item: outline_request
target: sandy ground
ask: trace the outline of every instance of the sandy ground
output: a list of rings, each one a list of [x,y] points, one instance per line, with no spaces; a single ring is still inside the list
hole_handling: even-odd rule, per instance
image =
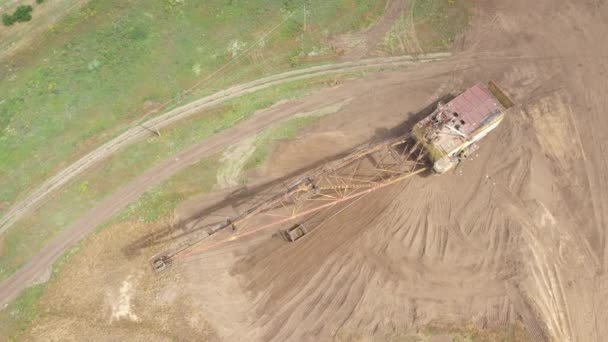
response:
[[[377,341],[426,337],[440,341],[448,335],[424,333],[428,325],[471,322],[476,329],[508,329],[522,325],[526,335],[511,335],[515,340],[602,341],[608,333],[608,290],[606,232],[608,208],[605,148],[607,139],[608,46],[602,43],[608,30],[608,4],[601,1],[478,1],[470,32],[459,40],[460,52],[455,58],[406,70],[381,73],[364,80],[350,82],[296,103],[300,112],[351,99],[340,111],[320,120],[300,139],[278,146],[267,168],[251,175],[253,184],[289,174],[401,126],[440,96],[457,92],[481,80],[495,79],[517,102],[502,125],[485,140],[476,155],[447,175],[413,178],[407,183],[375,192],[345,209],[298,243],[288,244],[263,233],[179,261],[170,271],[159,276],[151,273],[144,261],[161,247],[150,246],[127,258],[124,249],[147,233],[173,222],[150,226],[139,224],[105,230],[91,238],[48,291],[41,304],[46,313],[25,338],[33,340],[78,340],[86,335],[89,341],[125,338],[136,340],[200,339],[234,341]],[[176,219],[193,219],[210,201],[203,198],[184,203]],[[221,192],[207,198],[222,198]]]

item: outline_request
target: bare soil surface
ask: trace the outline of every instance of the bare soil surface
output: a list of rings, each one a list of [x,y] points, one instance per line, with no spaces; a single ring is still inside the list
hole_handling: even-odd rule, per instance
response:
[[[253,185],[296,172],[366,141],[387,135],[390,129],[405,131],[419,112],[443,95],[455,94],[478,81],[494,79],[511,95],[515,103],[502,125],[482,142],[480,150],[450,174],[413,178],[406,183],[380,190],[350,205],[300,241],[291,245],[271,236],[271,232],[255,234],[181,260],[161,276],[152,274],[144,261],[163,246],[145,247],[129,258],[123,250],[149,232],[163,227],[137,224],[109,228],[91,238],[42,299],[45,314],[25,337],[34,340],[103,340],[109,337],[137,340],[203,339],[233,341],[378,341],[406,339],[449,340],[454,333],[431,331],[427,327],[469,321],[485,341],[501,340],[490,330],[508,331],[510,340],[603,341],[608,334],[608,257],[606,241],[608,210],[606,149],[608,125],[608,45],[602,44],[608,31],[608,4],[602,1],[548,0],[489,1],[476,4],[471,30],[461,41],[461,51],[455,58],[402,71],[383,72],[367,79],[350,82],[303,100],[277,106],[268,112],[281,117],[351,99],[340,111],[320,120],[301,138],[277,147],[267,168],[251,176]],[[212,202],[209,198],[184,204],[175,221],[192,220]],[[137,180],[147,187],[176,167],[169,164]],[[262,127],[256,121],[224,138],[244,137]],[[206,153],[192,149],[183,156],[193,162]],[[136,196],[140,188],[128,186],[120,198]],[[101,216],[118,204],[106,203],[98,209]],[[79,223],[82,227],[95,224],[95,214]],[[214,238],[221,239],[231,235],[226,231]],[[207,151],[220,145],[220,138]]]

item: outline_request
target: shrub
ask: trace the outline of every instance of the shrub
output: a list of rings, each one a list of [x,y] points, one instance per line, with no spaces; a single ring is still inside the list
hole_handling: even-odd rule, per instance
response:
[[[2,21],[5,26],[10,26],[14,24],[15,22],[12,16],[6,13],[2,15]]]
[[[33,10],[32,6],[26,5],[25,5],[18,6],[13,15],[13,19],[17,22],[23,22],[30,21],[32,18],[31,13]]]
[[[10,26],[17,22],[26,22],[32,20],[31,12],[33,11],[33,7],[28,5],[22,5],[18,7],[12,15],[7,14],[3,14],[2,17],[3,24],[6,26]]]
[[[45,1],[43,0],[36,0],[37,5],[38,4],[41,4]]]

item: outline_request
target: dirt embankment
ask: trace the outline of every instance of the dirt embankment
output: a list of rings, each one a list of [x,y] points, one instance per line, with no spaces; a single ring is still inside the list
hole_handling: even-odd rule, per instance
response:
[[[131,337],[147,338],[146,325],[155,327],[176,318],[174,309],[183,306],[186,297],[189,309],[179,315],[201,321],[193,312],[203,313],[205,329],[213,328],[212,338],[233,341],[246,339],[256,341],[383,340],[423,336],[425,326],[442,323],[474,322],[477,329],[523,325],[529,340],[580,341],[602,341],[608,334],[608,256],[606,242],[608,207],[605,148],[607,140],[608,47],[599,43],[608,31],[608,4],[595,1],[492,1],[477,5],[471,31],[463,39],[462,51],[455,59],[404,71],[384,73],[328,91],[303,110],[312,110],[349,97],[354,99],[337,113],[319,120],[302,139],[280,145],[274,152],[272,162],[256,176],[259,181],[280,176],[379,135],[407,120],[441,95],[456,92],[480,80],[494,79],[510,93],[516,103],[503,124],[480,144],[482,149],[448,175],[412,178],[408,183],[375,192],[345,209],[298,243],[286,244],[263,233],[182,260],[168,274],[157,278],[138,262],[127,261],[120,250],[147,233],[146,227],[127,229],[128,234],[105,245],[103,240],[123,231],[122,226],[106,230],[94,239],[89,253],[77,256],[65,275],[44,299],[44,307],[51,310],[29,336],[77,336],[87,324],[98,337],[104,332],[119,333],[131,328]],[[111,323],[112,308],[121,302],[123,285],[133,318]],[[180,218],[190,218],[202,208],[191,202],[179,212]],[[88,295],[74,298],[70,284],[79,284],[77,291]],[[142,251],[141,262],[159,246]],[[311,151],[311,146],[324,152],[321,157]],[[87,266],[90,260],[97,260],[94,269]],[[164,330],[155,336],[169,338]],[[72,326],[57,324],[68,320]]]

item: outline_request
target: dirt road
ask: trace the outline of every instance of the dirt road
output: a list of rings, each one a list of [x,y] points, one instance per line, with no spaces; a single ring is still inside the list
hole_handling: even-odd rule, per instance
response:
[[[197,100],[142,123],[131,128],[124,133],[99,147],[73,163],[57,174],[43,183],[40,187],[14,206],[0,218],[0,234],[3,233],[22,217],[30,211],[48,195],[62,186],[81,173],[125,146],[154,132],[185,118],[192,116],[207,108],[218,105],[226,101],[273,86],[289,82],[326,75],[390,67],[404,66],[409,64],[436,61],[450,56],[445,52],[426,55],[368,59],[355,62],[338,63],[293,71],[267,77],[250,82],[234,86]]]

